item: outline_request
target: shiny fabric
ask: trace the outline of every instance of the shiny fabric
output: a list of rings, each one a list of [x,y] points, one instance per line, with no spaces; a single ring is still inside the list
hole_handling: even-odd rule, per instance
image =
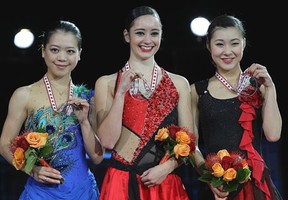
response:
[[[38,182],[30,176],[25,184],[25,188],[21,195],[20,200],[34,200],[38,199],[53,200],[57,199],[70,200],[97,200],[100,195],[95,178],[88,166],[82,136],[80,125],[74,114],[68,115],[64,112],[56,112],[50,107],[43,107],[35,111],[31,112],[25,126],[26,130],[45,130],[49,135],[48,142],[52,144],[53,148],[52,155],[43,158],[54,168],[60,171],[65,180],[63,184],[60,185],[56,184],[46,184]],[[86,97],[89,103],[94,93],[86,90],[83,86],[78,87],[74,85],[74,96]]]
[[[137,180],[140,193],[140,199],[143,200],[189,200],[187,193],[181,180],[179,176],[174,174],[170,174],[161,184],[150,188],[148,188],[142,184],[138,174],[137,176]],[[108,167],[105,178],[102,184],[102,188],[106,188],[101,191],[100,199],[111,200],[130,200],[128,194],[128,186],[127,188],[129,177],[129,172],[123,171],[110,167]]]
[[[198,106],[199,110],[199,146],[204,156],[212,152],[216,152],[221,149],[225,148],[229,151],[237,151],[241,152],[248,157],[253,157],[253,161],[247,161],[252,171],[252,180],[247,184],[243,184],[234,192],[230,192],[229,196],[229,200],[244,200],[248,199],[267,200],[266,192],[270,193],[272,200],[281,200],[282,198],[279,192],[274,185],[272,181],[267,167],[261,155],[261,141],[263,136],[261,112],[261,108],[252,109],[250,105],[243,104],[237,97],[226,99],[217,99],[212,96],[207,89],[209,80],[207,79],[195,83],[196,89],[199,96]],[[199,199],[203,199],[207,200],[214,199],[212,192],[207,185],[202,184],[205,188],[200,188],[199,195]],[[261,190],[257,185],[258,179],[262,182],[267,189]],[[253,193],[253,199],[251,196]]]
[[[130,96],[128,91],[125,96],[122,126],[130,130],[129,134],[133,134],[141,139],[133,153],[133,157],[131,160],[127,160],[116,151],[112,150],[112,157],[107,171],[103,181],[100,196],[100,200],[166,200],[189,200],[188,196],[181,179],[176,173],[169,174],[163,182],[159,185],[149,188],[143,185],[139,177],[146,170],[158,164],[165,153],[162,147],[157,146],[154,140],[155,135],[160,128],[173,124],[178,124],[178,115],[177,106],[179,98],[176,88],[168,75],[163,68],[161,68],[163,76],[151,96],[147,98],[143,96],[139,99],[135,99]],[[117,89],[122,72],[119,70],[116,88]]]

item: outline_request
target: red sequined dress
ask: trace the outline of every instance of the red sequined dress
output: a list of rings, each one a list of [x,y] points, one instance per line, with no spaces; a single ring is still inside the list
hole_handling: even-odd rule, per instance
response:
[[[100,200],[177,200],[189,200],[188,196],[181,179],[176,173],[170,173],[161,184],[148,188],[140,181],[140,175],[146,170],[157,165],[165,153],[160,147],[155,145],[154,137],[158,130],[163,127],[173,124],[178,124],[178,113],[177,108],[179,97],[177,90],[170,78],[163,68],[161,68],[163,76],[159,83],[152,94],[149,98],[141,97],[141,100],[132,98],[128,91],[125,97],[123,116],[121,137],[112,152],[112,158],[103,181],[100,194]],[[119,84],[121,73],[121,69],[118,74],[117,85]]]

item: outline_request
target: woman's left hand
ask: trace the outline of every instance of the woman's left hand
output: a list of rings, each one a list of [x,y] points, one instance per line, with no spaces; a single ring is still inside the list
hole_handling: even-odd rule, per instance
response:
[[[258,82],[258,83],[262,84],[266,87],[268,87],[273,86],[273,82],[271,77],[268,72],[266,67],[262,65],[255,63],[253,63],[248,69],[249,73],[254,77],[255,77]]]
[[[165,179],[167,176],[167,174],[162,172],[166,171],[162,169],[161,165],[157,165],[147,170],[140,176],[141,180],[145,186],[150,187],[161,184]]]
[[[68,100],[68,102],[72,107],[75,114],[77,118],[80,123],[87,119],[88,118],[89,108],[90,105],[89,104],[87,101],[87,100],[79,98],[72,98]]]

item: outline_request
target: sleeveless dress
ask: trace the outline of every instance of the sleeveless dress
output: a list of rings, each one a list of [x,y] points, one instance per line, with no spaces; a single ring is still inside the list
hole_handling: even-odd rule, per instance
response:
[[[141,100],[132,98],[128,91],[125,96],[122,126],[122,130],[128,130],[126,135],[122,132],[121,136],[125,137],[125,145],[118,149],[116,143],[116,147],[112,151],[112,156],[102,184],[100,195],[101,200],[177,200],[188,200],[188,195],[180,177],[176,174],[177,170],[173,173],[169,174],[161,184],[148,188],[140,181],[140,175],[146,170],[157,165],[165,153],[163,149],[155,144],[154,138],[158,130],[163,127],[173,124],[178,125],[178,115],[177,108],[179,97],[176,88],[168,75],[163,68],[161,68],[163,76],[161,80],[150,97],[147,99],[142,95]],[[119,83],[122,71],[120,69],[116,83],[116,90]],[[119,143],[123,143],[121,137]]]
[[[46,184],[38,182],[29,176],[29,177],[25,185],[25,188],[20,197],[20,200],[34,200],[39,199],[44,200],[54,200],[58,199],[69,200],[97,200],[99,196],[99,192],[95,177],[88,167],[82,136],[80,125],[75,115],[71,112],[68,116],[64,111],[67,105],[68,104],[62,104],[62,111],[56,112],[50,107],[43,107],[31,113],[25,124],[26,130],[36,131],[39,130],[45,130],[49,135],[48,143],[52,144],[53,148],[52,154],[44,158],[52,167],[60,171],[65,181],[63,184]],[[74,86],[74,96],[87,99],[89,103],[94,94],[94,90],[88,90],[83,85],[79,86]]]
[[[195,85],[199,98],[198,104],[199,114],[199,146],[202,146],[201,151],[204,157],[208,154],[214,152],[214,153],[221,149],[226,149],[229,151],[236,151],[241,152],[248,157],[248,163],[251,170],[252,168],[252,174],[260,174],[261,184],[265,185],[259,188],[255,182],[255,179],[251,176],[252,180],[245,184],[241,184],[237,191],[229,193],[229,199],[238,200],[266,200],[265,193],[260,188],[264,189],[270,195],[270,199],[277,200],[282,198],[272,182],[268,169],[262,157],[261,142],[263,136],[261,110],[261,107],[250,110],[253,114],[255,111],[255,118],[252,122],[252,129],[250,132],[252,135],[247,136],[245,130],[243,134],[243,124],[239,124],[239,119],[243,119],[244,108],[242,103],[238,97],[227,99],[217,99],[211,96],[208,90],[207,90],[209,79],[207,79],[196,82]],[[199,199],[214,199],[211,191],[205,183],[200,183],[203,187],[199,193]],[[254,161],[250,156],[250,151],[253,152],[254,157],[260,156],[259,159],[263,164],[263,171],[260,170],[261,168],[257,161]],[[240,147],[245,139],[248,145],[250,145],[247,151]],[[248,110],[252,107],[247,105],[246,105]]]

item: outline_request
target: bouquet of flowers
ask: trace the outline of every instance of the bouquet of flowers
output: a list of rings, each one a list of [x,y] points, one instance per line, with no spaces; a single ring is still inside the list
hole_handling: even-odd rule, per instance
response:
[[[161,158],[160,164],[163,163],[169,159],[170,157],[175,156],[176,159],[180,159],[187,165],[190,161],[193,166],[193,164],[190,158],[191,157],[191,153],[195,151],[195,140],[196,138],[194,134],[190,133],[184,128],[174,125],[170,125],[170,126],[166,128],[166,127],[159,129],[155,137],[155,141],[160,141],[166,153],[162,159]]]
[[[24,171],[28,174],[30,173],[33,167],[36,163],[42,165],[42,166],[51,167],[43,158],[44,157],[52,153],[52,149],[53,150],[51,145],[47,143],[48,137],[48,133],[36,132],[24,132],[15,138],[11,143],[10,148],[13,155],[13,165],[17,170],[24,169]]]
[[[207,155],[205,163],[205,167],[202,171],[202,175],[197,179],[203,182],[210,183],[213,187],[217,187],[221,185],[223,186],[223,189],[229,192],[237,190],[239,185],[246,182],[250,180],[251,172],[247,163],[243,155],[237,152],[233,152],[229,153],[226,149],[222,149],[215,153],[211,153]]]

